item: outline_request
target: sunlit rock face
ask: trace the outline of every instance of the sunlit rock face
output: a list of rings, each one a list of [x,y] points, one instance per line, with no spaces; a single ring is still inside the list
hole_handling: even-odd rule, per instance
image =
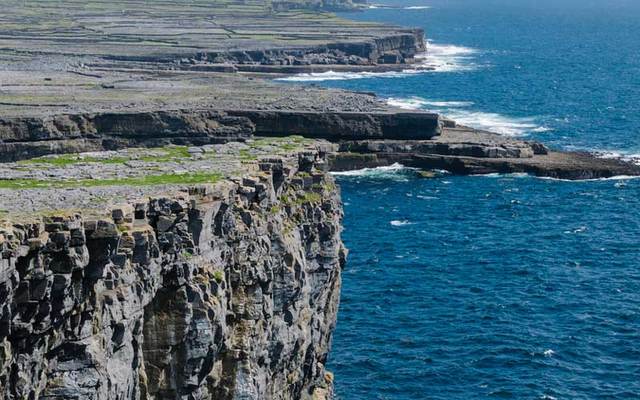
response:
[[[109,217],[93,219],[76,214],[38,217],[37,222],[15,223],[0,229],[1,262],[0,272],[0,385],[4,399],[275,399],[324,398],[331,395],[332,377],[324,368],[336,317],[345,252],[340,238],[342,211],[339,194],[326,168],[324,154],[302,153],[293,164],[277,159],[261,161],[254,176],[207,185],[170,197],[158,197],[116,208]]]

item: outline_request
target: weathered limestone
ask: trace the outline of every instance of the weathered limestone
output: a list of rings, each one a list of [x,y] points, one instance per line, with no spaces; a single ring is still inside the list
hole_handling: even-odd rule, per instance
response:
[[[331,156],[330,163],[332,169],[338,171],[383,166],[397,163],[426,170],[438,169],[462,175],[497,173],[526,173],[538,176],[566,179],[588,179],[605,178],[622,175],[640,175],[640,166],[622,160],[598,158],[589,153],[552,151],[539,142],[520,140],[451,124],[445,122],[440,135],[428,140],[354,140],[341,142],[339,151]]]
[[[335,141],[361,139],[375,140],[380,139],[430,139],[440,134],[441,128],[440,120],[438,114],[428,113],[379,112],[329,112],[302,111],[242,110],[226,111],[230,115],[239,116],[247,118],[255,125],[255,134],[261,136],[280,136],[284,134],[296,134],[311,138],[326,139]]]
[[[237,180],[226,180],[216,185],[204,185],[171,197],[155,197],[115,208],[110,217],[92,218],[73,213],[16,221],[0,229],[0,391],[3,399],[115,399],[209,399],[314,399],[330,397],[332,377],[324,368],[337,311],[341,269],[346,254],[340,239],[342,211],[339,196],[321,153],[306,152],[293,165],[276,158],[259,161],[260,173]]]
[[[167,144],[188,144],[197,145],[223,143],[232,140],[236,141],[249,138],[255,129],[252,123],[248,118],[230,116],[223,112],[212,110],[165,110],[152,112],[106,113],[69,115],[65,114],[48,117],[36,117],[0,119],[0,162],[14,161],[49,154],[106,150],[138,146],[159,146]]]
[[[349,65],[404,64],[411,63],[416,52],[425,50],[423,31],[363,22],[348,21],[320,11],[328,9],[352,9],[355,5],[353,1],[334,0],[320,1],[204,0],[176,1],[156,0],[151,11],[148,1],[128,0],[124,3],[101,0],[27,3],[15,0],[8,0],[3,10],[3,21],[8,21],[0,56],[23,67],[65,70],[71,65],[77,66],[130,68],[190,69],[208,66],[228,71],[237,66]],[[44,53],[50,61],[45,68],[38,60]],[[33,26],[41,27],[37,36],[29,29]]]

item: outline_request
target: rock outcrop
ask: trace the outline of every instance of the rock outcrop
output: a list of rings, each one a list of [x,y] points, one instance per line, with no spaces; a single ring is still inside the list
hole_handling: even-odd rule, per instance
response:
[[[577,152],[563,152],[550,150],[540,142],[520,140],[462,126],[456,126],[445,120],[440,134],[428,140],[350,140],[341,142],[337,153],[332,155],[330,161],[331,169],[339,171],[384,166],[396,163],[425,170],[445,170],[451,173],[463,175],[498,173],[525,173],[537,176],[576,180],[604,178],[623,175],[640,176],[640,166],[622,160],[599,158],[592,154]]]
[[[255,134],[259,136],[278,136],[295,134],[316,139],[326,139],[334,141],[365,139],[369,140],[386,139],[430,139],[441,134],[441,125],[439,115],[425,112],[406,113],[402,112],[324,112],[293,110],[289,111],[253,110],[226,111],[229,115],[247,118],[255,125]]]
[[[85,114],[65,114],[46,117],[32,117],[0,118],[0,162],[10,162],[44,155],[121,149],[129,147],[150,147],[170,144],[189,145],[205,145],[247,140],[254,134],[261,136],[278,136],[301,135],[313,138],[324,138],[332,140],[379,139],[429,139],[440,134],[441,126],[439,115],[430,113],[378,112],[325,112],[298,110],[230,110],[226,111],[210,110],[160,110],[152,112],[120,112]]]
[[[414,56],[418,53],[426,50],[423,29],[408,29],[400,32],[393,33],[386,36],[362,41],[353,41],[335,42],[320,46],[306,47],[293,47],[236,51],[212,52],[201,52],[190,58],[181,58],[178,63],[182,69],[204,69],[209,64],[225,64],[227,68],[241,71],[260,72],[302,72],[294,68],[279,68],[290,66],[297,67],[312,66],[368,66],[380,64],[410,64],[414,62]],[[138,61],[158,61],[154,59],[141,59]],[[262,68],[269,65],[274,68]]]
[[[0,229],[0,398],[8,399],[321,399],[330,397],[332,376],[324,367],[336,316],[345,251],[340,240],[342,211],[338,192],[326,170],[324,153],[302,152],[293,166],[278,158],[259,161],[260,171],[249,177],[196,187],[179,195],[152,198],[113,209],[110,218],[101,218],[54,212],[33,222],[17,221]]]
[[[160,146],[164,144],[205,144],[224,143],[230,140],[238,140],[250,137],[254,129],[252,122],[247,118],[230,116],[223,112],[208,110],[178,110],[173,111],[101,113],[69,115],[65,114],[48,117],[0,118],[0,162],[7,162],[49,154],[106,150],[137,146]]]
[[[350,11],[365,6],[367,2],[366,0],[274,0],[271,3],[273,11],[284,11],[300,9],[314,9],[321,10],[344,11]]]

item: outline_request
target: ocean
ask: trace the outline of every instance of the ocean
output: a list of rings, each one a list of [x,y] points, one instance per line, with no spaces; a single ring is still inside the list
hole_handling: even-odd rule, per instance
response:
[[[346,210],[344,239],[351,253],[344,275],[341,305],[329,366],[336,376],[335,385],[338,399],[465,399],[488,398],[539,399],[640,399],[640,180],[624,178],[576,182],[542,179],[522,175],[454,176],[443,174],[433,179],[420,178],[412,169],[395,166],[337,174]],[[438,111],[462,123],[508,135],[539,140],[554,148],[597,152],[601,157],[622,157],[638,162],[640,151],[640,2],[620,0],[384,0],[398,9],[377,7],[344,17],[426,28],[430,52],[421,62],[436,68],[431,72],[370,74],[330,73],[295,76],[290,81],[374,92],[396,106]]]

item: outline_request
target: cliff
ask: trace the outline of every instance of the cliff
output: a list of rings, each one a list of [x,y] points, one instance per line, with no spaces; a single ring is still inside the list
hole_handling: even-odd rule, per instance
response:
[[[342,210],[339,195],[330,176],[325,173],[324,152],[305,151],[290,159],[272,158],[254,162],[257,169],[244,177],[195,186],[114,207],[110,216],[92,217],[90,212],[47,212],[42,217],[11,217],[11,210],[0,233],[1,262],[0,269],[0,382],[1,398],[173,399],[178,398],[206,399],[321,399],[330,397],[332,376],[324,368],[338,305],[341,269],[346,255],[340,239]],[[15,200],[34,195],[13,190]]]
[[[349,11],[356,10],[362,7],[366,6],[367,0],[272,0],[272,9],[275,11],[279,10],[284,11],[300,9],[314,9],[321,10],[344,11]]]
[[[423,31],[341,19],[322,10],[355,6],[360,1],[328,0],[255,1],[251,0],[155,0],[26,2],[9,0],[3,3],[3,45],[0,49],[0,260],[0,399],[330,399],[332,376],[324,367],[336,318],[345,250],[340,239],[342,210],[338,191],[328,171],[388,165],[395,162],[426,169],[446,169],[453,173],[526,172],[538,175],[576,179],[640,174],[640,166],[578,153],[554,152],[540,143],[517,140],[461,126],[431,113],[394,109],[373,94],[279,84],[258,79],[266,73],[316,72],[326,70],[403,70],[425,48]]]
[[[154,1],[152,9],[146,0],[130,0],[116,3],[103,0],[66,0],[62,2],[28,2],[8,0],[3,10],[7,24],[1,54],[5,63],[12,64],[19,70],[74,70],[91,74],[101,68],[184,70],[210,69],[225,72],[264,66],[276,73],[279,67],[307,67],[311,65],[370,67],[380,63],[395,65],[412,63],[415,52],[425,51],[424,32],[419,29],[409,29],[372,23],[349,21],[322,11],[329,9],[352,9],[361,6],[361,1],[341,0],[295,0],[273,1],[251,0],[202,0]],[[38,27],[38,35],[33,35],[32,27]],[[42,56],[47,56],[47,63],[42,63]]]

